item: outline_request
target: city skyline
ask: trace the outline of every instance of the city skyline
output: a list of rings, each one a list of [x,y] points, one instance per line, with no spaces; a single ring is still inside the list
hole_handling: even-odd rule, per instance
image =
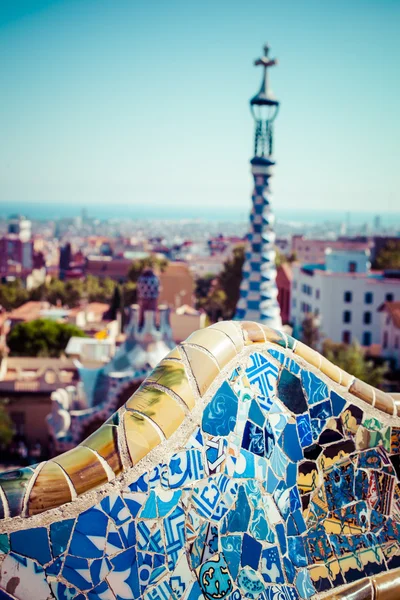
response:
[[[5,91],[0,119],[3,136],[0,172],[2,183],[0,203],[34,202],[85,204],[90,212],[97,204],[170,205],[175,209],[191,201],[202,209],[229,206],[246,214],[250,207],[250,177],[248,162],[253,150],[253,125],[247,101],[259,89],[260,73],[251,65],[267,39],[281,66],[271,74],[272,89],[283,104],[275,132],[277,167],[273,185],[274,209],[331,209],[386,213],[395,211],[399,176],[397,171],[395,142],[400,132],[396,111],[398,84],[394,75],[400,49],[396,37],[400,7],[394,1],[339,3],[328,7],[311,0],[277,6],[258,1],[246,6],[236,2],[188,6],[179,2],[152,7],[125,2],[60,1],[4,2],[0,8],[0,48],[3,58],[0,73]]]

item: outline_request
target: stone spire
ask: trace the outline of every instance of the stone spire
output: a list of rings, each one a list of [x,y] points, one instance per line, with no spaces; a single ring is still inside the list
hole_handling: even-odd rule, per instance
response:
[[[279,103],[273,95],[269,87],[268,76],[268,69],[277,64],[277,60],[269,58],[269,48],[267,44],[264,48],[264,56],[256,60],[254,64],[263,67],[263,75],[260,91],[249,101],[255,122],[255,131],[254,156],[251,162],[251,169],[254,179],[254,188],[252,198],[252,208],[250,216],[250,229],[247,240],[240,292],[240,298],[236,310],[235,319],[257,321],[275,328],[281,328],[282,324],[279,305],[277,301],[278,292],[276,282],[274,216],[271,209],[271,193],[269,182],[274,164],[272,159],[273,143],[273,122],[278,113]]]

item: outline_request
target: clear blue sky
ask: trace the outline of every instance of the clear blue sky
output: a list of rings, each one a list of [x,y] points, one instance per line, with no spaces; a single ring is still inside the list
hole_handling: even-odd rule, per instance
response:
[[[253,148],[253,125],[247,101],[259,88],[261,74],[252,64],[267,39],[281,64],[270,71],[272,88],[283,105],[275,125],[276,172],[273,180],[274,202],[284,208],[336,208],[342,210],[396,211],[400,205],[400,121],[399,116],[400,0],[247,0],[168,0],[0,0],[0,202],[23,201],[78,204],[90,207],[100,203],[184,205],[249,207],[251,188],[248,162]]]

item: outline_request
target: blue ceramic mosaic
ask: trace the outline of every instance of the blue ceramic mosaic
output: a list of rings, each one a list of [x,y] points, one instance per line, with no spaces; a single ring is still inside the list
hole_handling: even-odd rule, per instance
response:
[[[200,426],[196,427],[182,449],[125,488],[109,495],[75,518],[0,535],[0,551],[5,554],[1,569],[1,598],[24,598],[68,600],[179,600],[238,600],[242,598],[265,600],[305,600],[333,588],[400,566],[400,508],[399,465],[400,428],[381,425],[333,391],[317,376],[276,350],[263,355],[255,351],[248,359],[247,368],[237,367],[211,398],[203,414]]]

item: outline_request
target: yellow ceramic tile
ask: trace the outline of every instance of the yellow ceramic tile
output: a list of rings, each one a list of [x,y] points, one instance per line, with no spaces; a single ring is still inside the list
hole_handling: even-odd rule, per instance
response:
[[[321,579],[325,579],[329,578],[329,573],[327,568],[325,565],[319,564],[320,565],[316,565],[309,568],[309,572],[311,579],[313,582],[317,582]]]
[[[184,349],[188,359],[193,375],[195,379],[201,396],[203,396],[218,375],[219,373],[219,369],[212,359],[205,353],[193,346],[185,345]]]
[[[190,335],[187,339],[186,343],[200,346],[210,352],[213,356],[221,369],[223,369],[229,361],[233,359],[237,354],[235,345],[229,337],[224,333],[215,329],[207,328],[208,329],[199,330]]]
[[[350,387],[354,379],[354,376],[351,375],[342,369],[340,369],[341,373],[341,385],[345,387],[347,390]]]
[[[162,441],[157,429],[150,421],[131,411],[127,410],[124,414],[123,418],[126,440],[131,459],[134,466],[142,458],[146,455]]]
[[[284,333],[275,329],[269,327],[265,325],[260,325],[263,330],[266,338],[268,342],[274,343],[284,348],[288,346],[286,337]]]
[[[171,350],[165,358],[166,359],[181,359],[181,356],[179,352],[178,347],[176,347],[172,350]]]
[[[320,370],[333,381],[337,383],[341,383],[341,370],[335,365],[324,357],[322,357],[321,363]]]
[[[28,504],[28,515],[31,516],[62,505],[71,501],[71,491],[64,472],[59,465],[52,462],[47,462],[41,469],[32,489],[30,493]]]
[[[315,367],[320,368],[322,358],[320,354],[303,343],[298,341],[294,350],[294,353],[300,356],[307,362]]]
[[[254,322],[249,321],[245,321],[241,323],[242,330],[244,334],[245,344],[248,345],[255,343],[265,343],[266,339],[264,332],[260,325]]]
[[[368,404],[373,405],[374,401],[374,389],[373,387],[358,379],[355,379],[349,388],[349,392],[368,403]]]
[[[165,387],[174,391],[183,401],[187,405],[190,410],[195,406],[195,398],[191,389],[186,373],[185,368],[182,362],[164,360],[153,370],[146,382],[155,382]]]
[[[372,577],[372,582],[375,593],[374,600],[399,600],[400,596],[400,569],[396,569],[385,573],[383,573]]]
[[[327,518],[323,521],[323,525],[327,534],[329,535],[334,534],[339,535],[342,533],[342,529],[340,520],[336,518],[332,517],[328,518]]]
[[[315,489],[320,485],[320,478],[316,467],[308,472],[301,472],[302,467],[304,467],[304,464],[300,466],[297,478],[297,485],[300,493],[309,493]]]
[[[182,408],[176,399],[164,392],[150,386],[146,386],[135,393],[126,404],[126,408],[136,410],[145,415],[155,422],[162,430],[166,438],[169,438],[176,430],[183,421],[185,414]]]
[[[379,410],[388,414],[392,415],[395,413],[394,402],[391,395],[379,390],[375,389],[375,402],[374,407]]]
[[[94,450],[106,460],[116,475],[122,470],[122,465],[119,453],[117,437],[118,430],[115,425],[105,424],[82,442],[82,445],[90,448]]]
[[[70,478],[78,494],[81,494],[102,484],[107,482],[108,478],[105,470],[96,455],[90,449],[83,446],[77,446],[77,447],[51,460],[50,463],[56,463],[62,467]]]
[[[221,331],[227,335],[231,339],[235,346],[238,353],[243,349],[244,345],[244,340],[239,328],[235,326],[232,322],[223,321],[212,325],[209,329]]]

